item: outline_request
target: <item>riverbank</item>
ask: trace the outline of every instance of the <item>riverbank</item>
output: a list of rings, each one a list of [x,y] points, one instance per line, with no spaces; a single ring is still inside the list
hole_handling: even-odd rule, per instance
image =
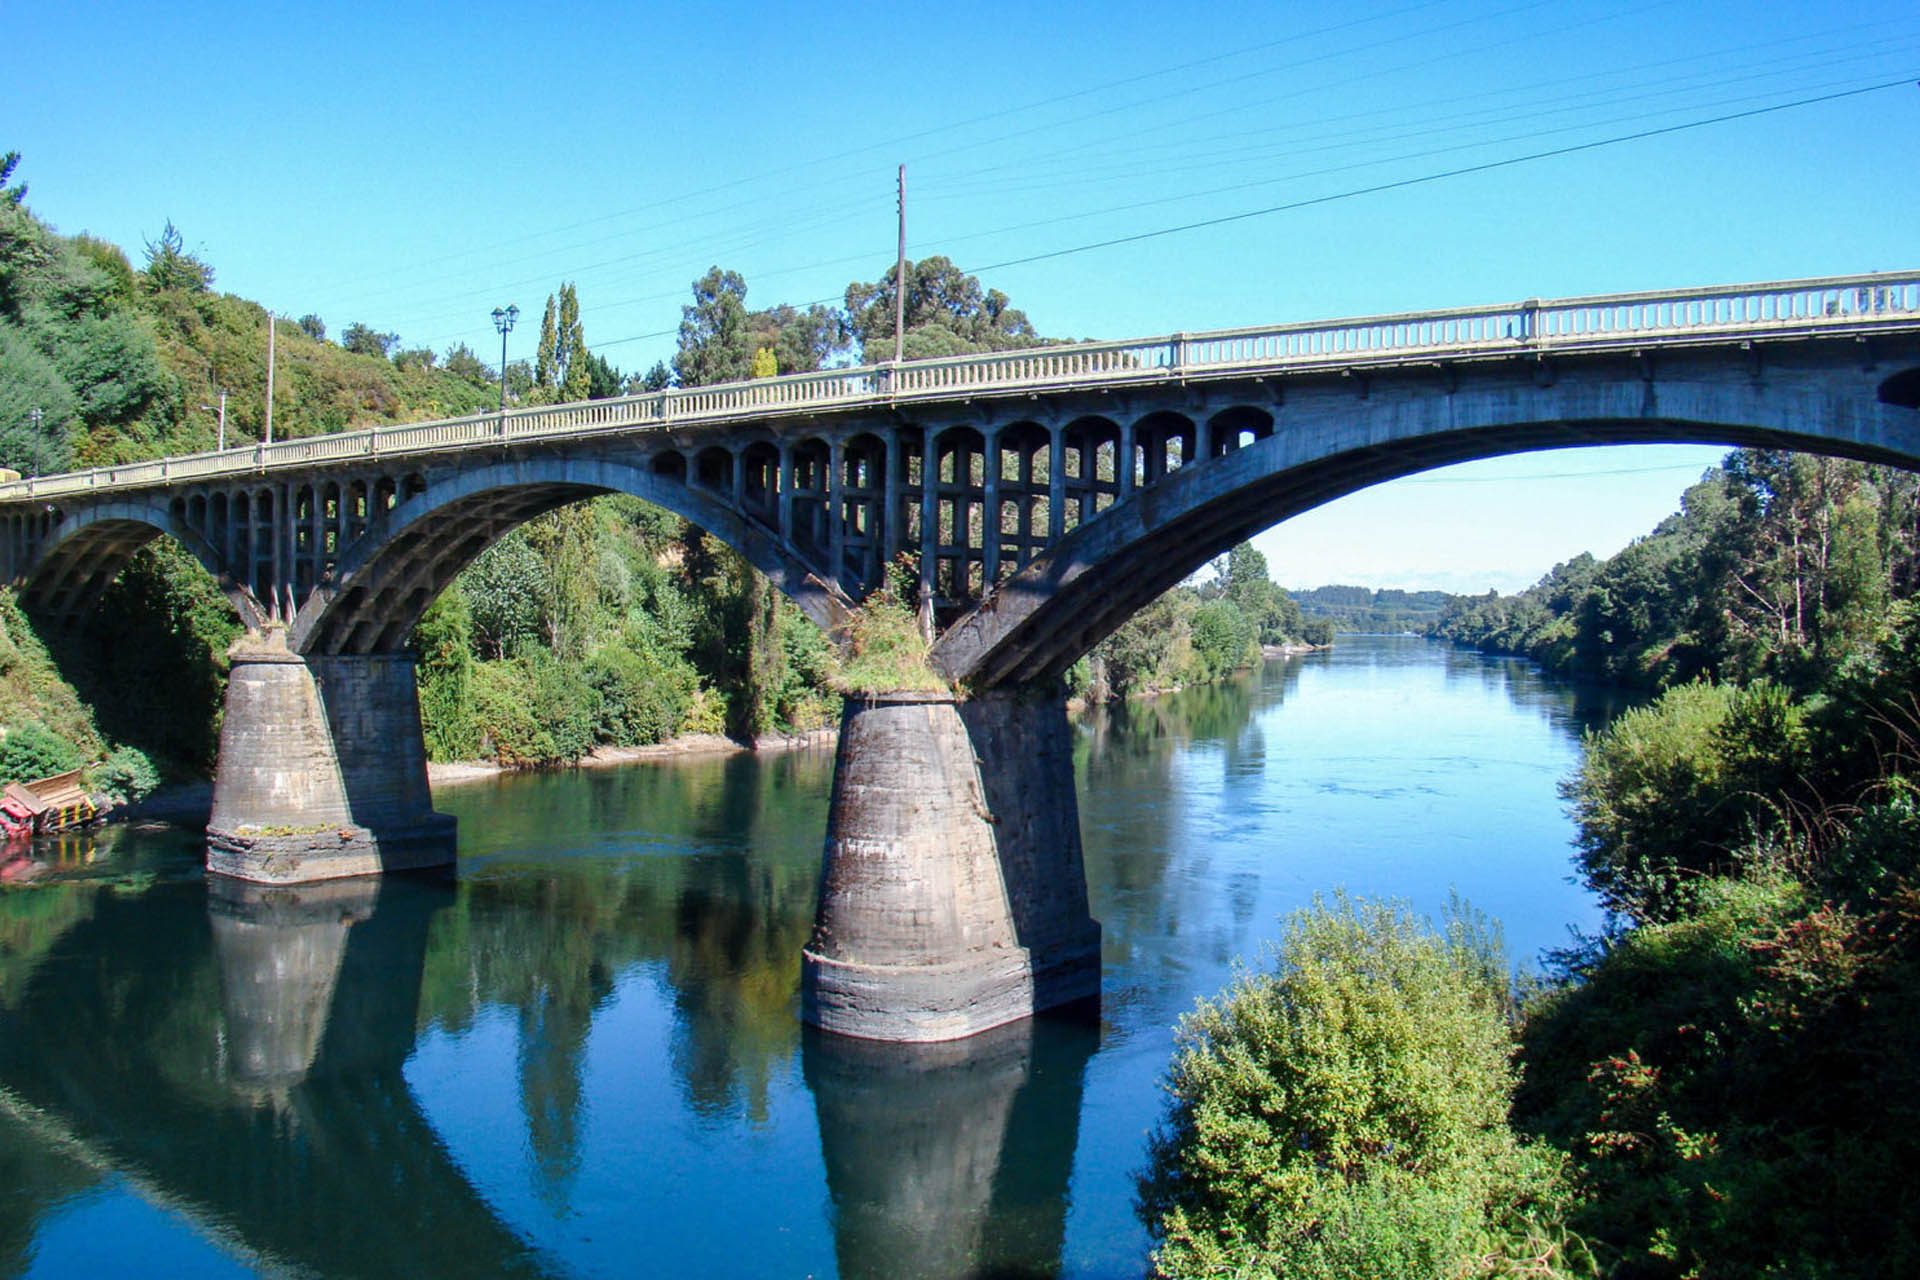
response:
[[[597,768],[691,757],[750,753],[765,754],[832,746],[837,738],[837,727],[827,727],[796,735],[768,736],[751,745],[717,734],[687,734],[646,746],[596,747],[588,756],[560,768]],[[435,788],[484,780],[520,771],[488,761],[459,761],[455,762],[428,762],[429,784]]]

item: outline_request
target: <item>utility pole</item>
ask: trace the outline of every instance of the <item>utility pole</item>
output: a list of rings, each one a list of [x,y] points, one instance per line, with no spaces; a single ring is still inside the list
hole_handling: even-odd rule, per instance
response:
[[[898,243],[896,273],[895,329],[894,362],[898,364],[903,361],[905,299],[907,286],[906,273],[906,231],[905,166],[903,162],[898,168]]]
[[[269,333],[269,360],[265,416],[264,443],[271,444],[273,437],[273,418],[275,371],[275,316],[270,310],[267,314]]]

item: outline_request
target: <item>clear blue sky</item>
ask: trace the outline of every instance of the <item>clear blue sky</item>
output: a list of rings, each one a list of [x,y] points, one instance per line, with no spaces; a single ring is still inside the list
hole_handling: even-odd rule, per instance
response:
[[[1920,92],[1911,83],[1700,128],[1022,265],[995,265],[1099,241],[1562,147],[1920,77],[1920,11],[1908,0],[1776,4],[1712,0],[1358,0],[1353,5],[1169,4],[516,5],[60,4],[14,0],[4,10],[10,65],[0,89],[0,150],[20,149],[32,207],[66,233],[86,230],[138,251],[170,218],[217,272],[216,286],[340,329],[357,320],[441,351],[458,341],[497,361],[490,309],[513,301],[532,317],[562,280],[577,283],[588,344],[628,370],[667,356],[689,282],[716,263],[744,273],[753,305],[836,299],[850,280],[876,278],[893,258],[895,163],[909,165],[910,254],[945,253],[1007,292],[1049,336],[1110,337],[1575,294],[1920,267]],[[1652,527],[1717,449],[1598,450],[1501,460],[1387,485],[1296,520],[1259,538],[1281,582],[1514,589],[1581,549],[1605,555]],[[523,320],[513,355],[530,353],[535,333]]]

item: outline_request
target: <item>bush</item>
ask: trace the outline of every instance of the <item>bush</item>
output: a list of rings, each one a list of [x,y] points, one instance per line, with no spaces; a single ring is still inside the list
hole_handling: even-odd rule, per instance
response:
[[[1911,1048],[1920,1037],[1920,890],[1895,873],[1888,893],[1855,905],[1826,901],[1805,882],[1776,870],[1703,883],[1692,916],[1640,928],[1617,940],[1582,983],[1549,991],[1529,1009],[1523,1036],[1527,1078],[1514,1109],[1519,1123],[1571,1153],[1581,1201],[1570,1222],[1616,1276],[1873,1277],[1920,1274],[1920,1230],[1914,1215],[1911,1173],[1920,1163],[1920,1063]],[[1876,839],[1908,821],[1890,812],[1870,838]]]
[[[1295,914],[1286,927],[1273,973],[1244,974],[1225,992],[1182,1020],[1166,1088],[1173,1097],[1140,1182],[1140,1213],[1159,1243],[1153,1266],[1166,1277],[1229,1274],[1407,1277],[1497,1274],[1505,1259],[1553,1266],[1552,1240],[1563,1197],[1556,1155],[1518,1143],[1506,1122],[1513,1083],[1504,960],[1486,933],[1461,918],[1442,936],[1399,906],[1341,899]]]
[[[853,611],[847,625],[849,657],[842,667],[837,685],[842,692],[855,694],[914,689],[941,690],[947,686],[927,662],[928,647],[922,635],[914,610],[887,593],[877,593]]]
[[[29,722],[12,727],[0,741],[0,782],[29,781],[75,769],[83,763],[81,750],[76,745],[38,723]]]
[[[475,722],[482,735],[482,744],[499,763],[511,767],[537,767],[568,763],[583,757],[592,749],[597,697],[578,666],[562,663],[537,650],[526,656],[475,666],[473,681]]]
[[[93,790],[105,796],[111,804],[130,803],[146,797],[159,785],[159,775],[149,758],[137,748],[123,746],[113,749],[103,762],[90,771],[90,785]]]
[[[599,741],[615,745],[644,745],[663,741],[676,733],[692,705],[698,677],[689,664],[677,655],[641,643],[631,648],[608,646],[596,650],[585,659],[584,680],[596,693],[595,735]]]
[[[1561,788],[1577,822],[1577,861],[1585,880],[1609,911],[1646,923],[1675,920],[1689,911],[1702,878],[1736,871],[1744,858],[1766,852],[1767,845],[1752,838],[1758,832],[1784,834],[1791,825],[1793,802],[1788,794],[1806,769],[1807,754],[1799,707],[1780,687],[1764,682],[1743,688],[1695,682],[1668,690],[1654,703],[1622,713],[1605,731],[1589,736],[1579,772]]]

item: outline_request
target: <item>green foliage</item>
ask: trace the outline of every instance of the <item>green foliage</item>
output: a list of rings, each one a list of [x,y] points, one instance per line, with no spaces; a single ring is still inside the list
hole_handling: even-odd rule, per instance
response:
[[[347,326],[341,333],[340,346],[348,353],[385,360],[400,340],[398,333],[380,332],[361,322],[355,322]]]
[[[1514,1081],[1503,960],[1491,935],[1462,918],[1441,935],[1398,905],[1340,899],[1298,913],[1288,921],[1272,972],[1243,974],[1223,994],[1182,1019],[1166,1088],[1172,1097],[1140,1185],[1140,1212],[1158,1241],[1154,1269],[1166,1277],[1215,1275],[1437,1277],[1500,1273],[1526,1262],[1554,1275],[1553,1223],[1565,1205],[1556,1156],[1518,1142],[1505,1119]]]
[[[0,203],[12,207],[19,207],[28,191],[27,184],[23,182],[11,187],[6,185],[16,170],[21,157],[19,151],[7,151],[0,159]]]
[[[227,666],[225,653],[240,630],[231,608],[214,579],[176,543],[158,538],[136,554],[106,592],[80,632],[63,645],[66,668],[78,691],[95,710],[106,736],[139,747],[172,772],[204,775],[216,756]]]
[[[122,746],[111,751],[101,763],[89,771],[88,782],[91,789],[105,796],[111,803],[128,803],[142,799],[159,785],[159,772],[145,753],[131,746]]]
[[[534,400],[545,403],[561,403],[588,399],[592,395],[595,378],[593,358],[586,348],[575,287],[570,283],[563,283],[557,295],[549,295],[543,317],[534,370]],[[606,365],[599,375],[603,385],[618,386],[618,373]]]
[[[751,373],[752,346],[745,303],[746,283],[739,273],[714,267],[692,285],[694,301],[683,308],[678,337],[678,348],[672,364],[677,382],[686,387],[746,379]]]
[[[1911,1208],[1910,1171],[1920,1165],[1920,1065],[1910,1050],[1920,1028],[1920,894],[1904,872],[1854,905],[1829,897],[1843,885],[1768,873],[1706,885],[1692,917],[1640,929],[1617,942],[1579,985],[1552,991],[1529,1013],[1524,1033],[1527,1078],[1515,1115],[1573,1154],[1582,1199],[1572,1223],[1618,1275],[1873,1277],[1910,1274],[1920,1267],[1920,1242]]]
[[[1199,605],[1194,611],[1189,622],[1198,678],[1205,680],[1217,679],[1235,669],[1246,666],[1258,658],[1258,645],[1253,624],[1231,599],[1220,598]]]
[[[439,761],[469,760],[479,755],[480,743],[473,703],[474,655],[473,621],[467,593],[458,587],[443,592],[415,626],[411,642],[417,657],[416,675],[425,747],[430,759]]]
[[[891,592],[877,592],[854,611],[846,624],[848,656],[840,670],[837,686],[844,693],[853,694],[908,690],[943,690],[947,686],[928,663],[928,648],[915,611]]]
[[[1779,686],[1764,682],[1745,688],[1694,683],[1671,689],[1650,705],[1626,711],[1601,732],[1588,738],[1580,770],[1563,788],[1577,826],[1577,860],[1585,881],[1609,910],[1644,923],[1673,920],[1688,910],[1702,878],[1726,874],[1761,847],[1754,837],[1781,831],[1785,805],[1810,764],[1800,708]]]
[[[1373,589],[1357,586],[1330,585],[1291,593],[1306,617],[1327,619],[1335,632],[1383,633],[1392,634],[1407,631],[1425,631],[1437,622],[1443,609],[1455,598],[1442,591],[1409,591],[1397,589]]]
[[[458,589],[465,595],[478,654],[483,658],[500,659],[521,651],[539,636],[548,584],[544,563],[523,528],[509,533],[484,552],[458,580]]]
[[[91,710],[61,674],[16,601],[11,589],[0,590],[0,726],[15,727],[30,724],[42,726],[59,738],[73,743],[89,757],[104,749],[104,743],[96,727]]]
[[[317,342],[326,340],[326,324],[317,314],[309,313],[299,317],[296,323],[300,330],[308,337]]]
[[[937,255],[908,264],[905,316],[905,358],[917,359],[1036,346],[1043,342],[1024,313],[1011,307],[1007,296],[996,289],[985,289],[976,277],[961,272],[947,257]],[[898,268],[895,264],[875,283],[849,283],[845,293],[846,324],[850,337],[859,344],[863,364],[892,360]]]
[[[477,665],[472,679],[474,715],[481,737],[481,751],[508,767],[539,767],[576,761],[592,749],[598,711],[592,689],[578,666],[559,662],[536,647],[515,658]]]
[[[1304,625],[1301,610],[1287,592],[1270,579],[1266,558],[1249,543],[1242,543],[1229,550],[1224,588],[1226,596],[1252,624],[1256,644],[1277,645],[1300,637]]]
[[[1437,635],[1489,651],[1527,655],[1560,674],[1657,689],[1705,676],[1722,680],[1771,678],[1802,694],[1820,688],[1871,643],[1890,603],[1911,594],[1920,572],[1920,482],[1910,473],[1841,460],[1775,451],[1739,450],[1685,494],[1680,512],[1603,564],[1583,556],[1560,566],[1518,597],[1455,598],[1430,630]]]
[[[185,250],[183,236],[169,219],[157,240],[145,242],[146,260],[144,284],[151,292],[204,293],[210,290],[214,275],[212,267],[195,255]]]
[[[81,747],[35,721],[11,726],[0,744],[0,781],[29,781],[79,768],[84,761]]]
[[[699,676],[685,659],[659,645],[650,629],[637,626],[628,630],[628,647],[608,645],[595,650],[584,661],[585,682],[595,693],[597,716],[594,728],[597,741],[617,746],[642,745],[664,741],[677,733],[693,707]]]

